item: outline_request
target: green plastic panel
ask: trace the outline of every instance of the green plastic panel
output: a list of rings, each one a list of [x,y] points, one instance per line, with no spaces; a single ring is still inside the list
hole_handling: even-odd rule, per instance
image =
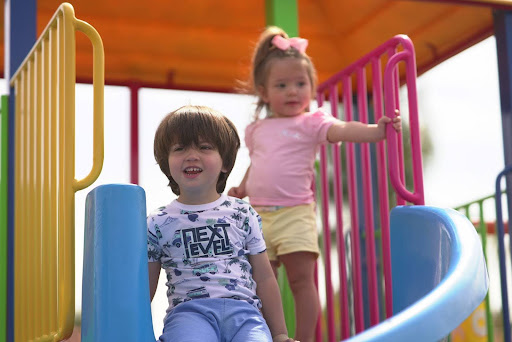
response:
[[[7,187],[8,181],[7,177],[8,139],[8,96],[1,96],[0,121],[0,342],[6,338],[6,326],[7,294]]]
[[[266,25],[271,27],[271,25],[280,27],[287,32],[290,37],[294,37],[298,36],[298,8],[296,0],[266,0]]]

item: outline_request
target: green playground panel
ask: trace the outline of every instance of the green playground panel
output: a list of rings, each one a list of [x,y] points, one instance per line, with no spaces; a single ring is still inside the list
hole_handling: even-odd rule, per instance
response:
[[[8,139],[8,96],[2,95],[0,101],[0,174],[0,341],[6,339],[7,299],[7,187],[8,181],[7,177]]]
[[[296,0],[266,0],[265,7],[266,13],[266,23],[268,26],[272,25],[277,26],[283,29],[290,37],[294,37],[298,36],[298,8]]]
[[[478,223],[475,227],[481,239],[482,247],[486,263],[488,263],[487,240],[487,234],[486,219],[484,215],[484,203],[491,201],[494,201],[494,195],[491,195],[459,206],[454,208],[455,210],[459,211],[467,217],[470,221],[474,222],[474,217],[471,217],[470,211],[470,207],[476,206],[478,210]],[[494,334],[494,326],[492,314],[491,312],[489,295],[490,289],[485,298],[485,310],[487,334],[487,342],[494,342],[495,339]],[[496,256],[492,256],[493,258]]]

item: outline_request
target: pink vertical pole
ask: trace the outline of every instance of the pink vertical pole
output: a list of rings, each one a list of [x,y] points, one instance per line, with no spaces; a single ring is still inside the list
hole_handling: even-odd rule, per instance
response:
[[[352,247],[351,251],[352,259],[353,283],[354,307],[355,332],[358,333],[364,330],[364,313],[363,306],[362,285],[360,251],[359,223],[358,216],[357,193],[355,173],[354,143],[345,143],[347,159],[347,169],[349,197],[349,201],[351,216],[351,235]],[[343,90],[343,99],[346,117],[346,121],[350,121],[353,119],[352,90],[351,77],[346,75],[342,78]]]
[[[338,263],[340,287],[339,293],[341,333],[342,340],[350,337],[349,305],[348,300],[348,292],[346,268],[346,259],[345,242],[343,228],[343,202],[342,179],[342,171],[340,148],[339,144],[332,145],[332,150],[334,170],[334,189],[337,223],[336,232],[338,251]],[[338,91],[335,83],[330,89],[330,94],[331,112],[334,117],[339,118],[338,107]]]
[[[400,110],[399,95],[399,79],[398,70],[393,70],[390,83],[383,85],[391,92],[391,96],[386,99],[386,104],[391,108]],[[393,142],[397,148],[397,157],[396,164],[401,182],[403,182],[404,177],[403,164],[403,158],[399,155],[404,152],[401,147],[401,143],[402,139],[397,135],[392,138],[395,139],[396,143]],[[403,197],[396,191],[396,205],[405,205],[405,201]],[[388,48],[388,63],[391,58],[396,54],[396,46]],[[388,101],[392,101],[392,105],[387,103]]]
[[[402,134],[400,131],[396,136],[398,151],[398,161],[399,173],[402,184],[405,184],[405,173],[404,164]],[[395,102],[395,108],[400,111],[400,107],[399,94],[400,90],[399,71],[398,66],[394,71],[394,75],[393,90]],[[405,205],[405,199],[401,196],[401,201],[396,203],[400,205]],[[393,113],[388,113],[389,116]]]
[[[384,277],[386,318],[392,317],[392,282],[391,267],[390,244],[389,204],[388,195],[387,168],[384,141],[376,143],[377,155],[377,172],[379,195],[381,236],[382,250],[382,254],[383,258],[382,263]],[[374,110],[376,123],[383,115],[383,102],[382,83],[380,58],[375,57],[372,61],[373,88]]]
[[[417,103],[413,100],[409,105],[410,111],[411,145],[413,160],[414,181],[419,183],[415,184],[418,190],[414,193],[410,192],[405,188],[401,173],[399,157],[398,155],[401,150],[399,146],[402,141],[400,136],[400,141],[391,137],[397,136],[391,126],[387,126],[389,168],[390,180],[398,196],[412,203],[422,205],[424,204],[424,200],[422,178],[421,153],[421,147],[419,137],[419,128],[417,116]],[[404,43],[404,50],[392,56],[389,60],[385,68],[384,75],[384,87],[386,115],[389,117],[394,117],[394,108],[392,102],[396,92],[396,87],[393,86],[394,78],[398,62],[405,60],[407,69],[408,83],[407,85],[410,96],[416,96],[415,71],[415,62],[409,60],[414,57],[412,46],[412,42],[410,48]]]
[[[411,147],[413,170],[413,174],[414,190],[417,195],[417,202],[414,204],[424,205],[424,198],[423,177],[421,151],[421,144],[419,128],[419,123],[417,97],[416,82],[417,77],[416,68],[416,62],[414,48],[411,41],[405,41],[403,45],[408,47],[406,61],[406,78],[408,94],[409,114],[410,127]]]
[[[403,184],[405,184],[405,171],[404,162],[403,141],[402,134],[400,131],[396,136],[398,151],[398,165],[400,172],[400,178]],[[396,109],[400,111],[399,92],[400,91],[399,74],[398,65],[395,71],[395,76],[394,89]],[[394,113],[388,113],[388,115],[394,115]],[[405,198],[404,201],[401,205],[405,204]]]
[[[323,145],[320,148],[320,163],[322,210],[324,256],[325,264],[324,266],[325,270],[325,283],[327,312],[327,320],[328,342],[335,341],[336,335],[334,321],[334,306],[333,308],[334,299],[332,286],[331,265],[331,245],[329,221],[329,191],[327,171],[327,146]]]
[[[323,341],[322,322],[322,312],[321,309],[318,315],[316,327],[316,342],[320,342]],[[314,277],[315,285],[318,293],[318,258],[315,264]],[[311,186],[311,188],[316,197],[317,194],[316,189],[316,181],[314,177]],[[319,94],[321,93],[317,94],[317,101],[320,107],[323,103],[323,98],[321,94]]]
[[[373,207],[372,184],[371,173],[370,148],[369,143],[361,143],[362,172],[364,204],[366,240],[367,279],[368,285],[370,320],[371,326],[376,325],[379,321],[379,314],[378,295],[376,275],[376,256],[374,230]],[[359,118],[361,122],[368,123],[366,76],[364,67],[358,69],[357,73],[358,91],[357,96],[358,100]]]

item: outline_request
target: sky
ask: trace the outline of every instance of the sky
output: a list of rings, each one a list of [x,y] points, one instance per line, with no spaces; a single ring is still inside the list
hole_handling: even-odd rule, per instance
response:
[[[424,183],[426,204],[441,207],[452,207],[493,194],[496,175],[504,168],[495,39],[491,37],[434,68],[418,78],[419,115],[420,125],[429,131],[433,145],[432,158],[424,163]],[[221,111],[236,124],[242,140],[245,126],[250,123],[254,105],[254,98],[250,96],[212,93],[143,89],[139,93],[139,140],[140,184],[146,192],[148,212],[175,199],[153,157],[153,136],[160,119],[169,112],[187,104],[197,104],[206,105]],[[90,187],[76,193],[76,310],[81,310],[81,285],[85,196],[96,186],[109,183],[129,183],[129,90],[123,87],[105,87],[105,156],[103,170],[98,180]],[[88,173],[92,162],[92,121],[92,86],[77,84],[76,106],[76,143],[76,179],[81,179]],[[154,330],[157,338],[162,330],[162,321],[167,303],[165,292],[165,278],[161,276],[158,290],[152,305]],[[226,189],[239,184],[249,163],[247,148],[242,146],[232,173],[228,180]],[[498,265],[489,265],[490,272]]]

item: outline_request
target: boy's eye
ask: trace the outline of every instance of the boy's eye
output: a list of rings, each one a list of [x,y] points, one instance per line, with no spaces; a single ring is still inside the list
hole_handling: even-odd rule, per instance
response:
[[[279,88],[285,88],[286,86],[286,84],[284,83],[280,83],[276,84],[276,87]]]
[[[306,83],[307,82],[302,81],[298,82],[298,84],[301,88],[302,87],[306,85]]]
[[[177,145],[173,147],[172,150],[174,152],[182,151],[183,150],[183,146],[182,146]]]
[[[212,150],[213,148],[213,146],[208,144],[203,144],[199,146],[201,147],[200,148],[203,150]]]

